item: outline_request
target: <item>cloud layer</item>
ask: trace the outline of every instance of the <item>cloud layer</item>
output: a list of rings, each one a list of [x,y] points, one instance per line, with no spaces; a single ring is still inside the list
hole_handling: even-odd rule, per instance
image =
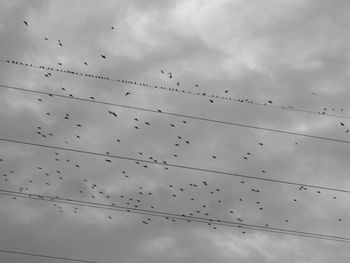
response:
[[[0,2],[0,58],[109,77],[188,91],[242,99],[244,103],[98,79],[0,62],[0,84],[64,95],[66,98],[0,88],[0,137],[10,139],[152,161],[152,164],[5,142],[0,142],[0,188],[9,190],[138,208],[299,231],[349,237],[348,193],[309,188],[300,191],[300,186],[308,184],[349,190],[348,169],[349,144],[210,122],[71,99],[84,98],[143,108],[343,140],[349,140],[350,110],[348,106],[349,44],[348,2],[271,0],[265,1],[194,0],[188,1],[77,1],[4,1]],[[128,213],[0,196],[0,249],[5,249],[108,262],[221,262],[345,262],[350,260],[347,243],[336,242],[246,229],[211,225]],[[195,170],[163,166],[165,163],[300,183],[300,185],[288,185]],[[48,262],[47,260],[2,253],[0,262]],[[289,107],[323,113],[317,114],[285,109]]]

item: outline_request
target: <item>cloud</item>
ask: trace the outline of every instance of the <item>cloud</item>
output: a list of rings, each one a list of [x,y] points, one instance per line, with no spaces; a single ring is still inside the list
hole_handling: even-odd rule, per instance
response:
[[[347,119],[328,115],[348,116],[348,26],[347,1],[263,1],[194,0],[190,1],[105,1],[46,2],[40,1],[0,1],[0,58],[48,66],[189,91],[252,100],[258,103],[328,113],[323,115],[213,98],[192,95],[44,70],[4,63],[0,63],[1,84],[65,95],[69,97],[105,101],[118,104],[288,131],[349,140]],[[286,185],[221,174],[158,165],[163,162],[245,175],[344,189],[348,189],[348,144],[283,134],[88,102],[47,95],[22,92],[0,88],[0,137],[99,153],[108,156],[98,156],[4,142],[0,142],[0,188],[107,204],[217,219],[250,224],[340,236],[348,236],[347,206],[349,194],[311,188],[300,190],[298,185]],[[0,239],[0,248],[92,259],[102,262],[231,262],[233,258],[243,262],[346,262],[349,258],[346,244],[237,228],[210,225],[129,213],[51,203],[1,196],[0,232],[7,238]],[[23,262],[22,256],[0,254],[0,259],[5,262]],[[107,155],[147,160],[154,164],[114,158]],[[26,257],[25,262],[44,262],[39,259]]]

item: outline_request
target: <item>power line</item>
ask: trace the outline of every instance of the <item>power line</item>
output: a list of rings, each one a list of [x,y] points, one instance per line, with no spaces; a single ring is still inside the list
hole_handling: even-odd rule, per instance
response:
[[[102,80],[121,83],[130,85],[134,85],[156,89],[166,91],[170,91],[185,94],[191,95],[218,99],[241,103],[250,104],[267,107],[274,108],[291,111],[301,112],[311,114],[320,115],[339,118],[346,119],[350,119],[350,116],[347,116],[322,112],[313,111],[304,109],[296,108],[292,106],[286,106],[276,105],[261,103],[246,99],[237,99],[230,97],[226,96],[222,96],[213,94],[209,95],[203,92],[198,91],[196,92],[191,91],[177,88],[171,88],[149,84],[146,83],[127,80],[117,79],[109,78],[111,77],[84,73],[68,70],[62,69],[46,66],[41,66],[20,62],[12,60],[0,60],[1,63],[6,63],[24,66],[33,68],[42,69],[63,73],[77,75],[83,77],[87,77]]]
[[[318,234],[307,232],[284,229],[279,228],[275,228],[264,226],[253,225],[242,223],[238,223],[230,221],[226,221],[217,219],[197,217],[193,216],[182,215],[165,212],[155,211],[143,209],[126,207],[118,208],[120,206],[104,204],[94,202],[90,202],[78,200],[67,199],[63,199],[57,196],[56,197],[22,193],[19,195],[8,193],[2,193],[1,191],[10,192],[5,190],[0,190],[0,196],[1,195],[10,196],[39,201],[45,201],[65,204],[86,207],[94,208],[113,211],[125,212],[144,215],[164,218],[167,219],[176,219],[188,222],[204,223],[208,225],[217,225],[231,227],[235,227],[247,229],[252,230],[258,230],[268,232],[298,236],[321,239],[343,242],[349,242],[350,238],[331,236],[322,234]]]
[[[158,110],[154,110],[140,107],[130,106],[108,102],[96,100],[77,97],[73,97],[59,94],[22,88],[0,84],[0,87],[8,89],[39,94],[43,94],[51,96],[54,96],[62,98],[94,103],[124,108],[160,114],[197,120],[221,124],[234,126],[243,128],[247,128],[266,131],[297,136],[322,140],[349,144],[350,141],[345,140],[314,135],[295,132],[283,130],[267,128],[265,127],[251,125],[213,119],[195,116],[189,115],[180,114]]]
[[[262,231],[297,236],[328,240],[342,242],[350,243],[350,238],[309,232],[293,230],[282,228],[276,228],[268,226],[262,226],[253,224],[239,223],[231,221],[210,218],[182,215],[173,213],[151,210],[114,205],[72,199],[62,198],[58,196],[50,196],[19,192],[1,189],[0,190],[0,195],[11,196],[39,201],[44,201],[58,203],[101,209],[113,211],[125,212],[165,218],[168,219],[176,219],[189,222],[204,223],[210,225],[217,225],[231,227],[236,227],[245,229]]]
[[[18,251],[8,250],[0,249],[0,253],[16,254],[21,255],[37,257],[53,259],[57,259],[67,261],[76,262],[93,263],[97,263],[96,261],[92,261],[77,259],[62,257],[58,257],[41,254],[31,253],[24,252]]]
[[[176,164],[165,163],[155,162],[147,160],[139,159],[130,157],[113,155],[107,154],[88,151],[70,148],[66,148],[62,147],[33,143],[24,141],[8,139],[4,138],[0,138],[0,141],[20,144],[32,146],[52,149],[72,152],[91,155],[111,158],[123,160],[140,162],[147,163],[151,164],[179,168],[189,170],[211,173],[230,176],[263,181],[290,185],[301,186],[317,189],[324,190],[340,192],[345,193],[350,193],[350,190],[329,187],[319,186],[314,185],[295,182],[259,177],[241,174],[221,171],[188,166]]]

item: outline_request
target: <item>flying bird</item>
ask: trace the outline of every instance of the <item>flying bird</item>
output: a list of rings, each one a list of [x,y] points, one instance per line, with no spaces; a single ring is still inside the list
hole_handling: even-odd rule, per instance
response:
[[[117,114],[115,112],[109,111],[107,112],[109,113],[115,117],[117,117]]]
[[[28,22],[27,21],[23,21],[23,23],[27,26],[28,26]]]

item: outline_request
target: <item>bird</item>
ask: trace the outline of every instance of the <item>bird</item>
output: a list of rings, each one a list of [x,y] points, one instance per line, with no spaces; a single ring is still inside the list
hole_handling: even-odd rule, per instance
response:
[[[106,59],[106,56],[105,55],[101,55],[102,58],[105,59]]]
[[[130,92],[126,92],[125,95],[126,96],[130,95],[131,93]]]
[[[115,117],[117,117],[117,114],[115,112],[109,111],[107,112],[109,113]]]
[[[116,28],[113,26],[111,26],[111,29],[114,30]]]
[[[210,103],[214,103],[215,102],[211,99],[209,99]]]
[[[85,63],[83,64],[87,66],[89,64],[87,62],[83,62]]]
[[[27,26],[28,26],[28,22],[27,21],[23,21],[23,23]]]

